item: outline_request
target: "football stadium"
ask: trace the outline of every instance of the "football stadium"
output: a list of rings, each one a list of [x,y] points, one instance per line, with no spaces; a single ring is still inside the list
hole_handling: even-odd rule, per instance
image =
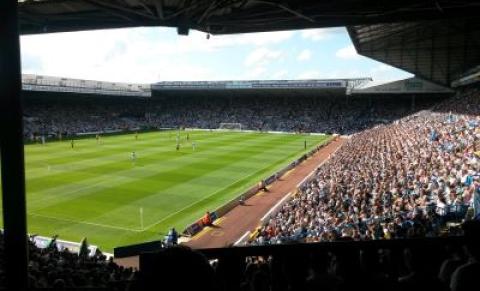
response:
[[[4,0],[0,5],[1,178],[0,290],[280,290],[427,290],[475,290],[480,272],[480,24],[478,20],[480,4],[475,1],[393,1],[381,5],[376,1],[253,1],[117,0],[113,1],[33,0]],[[228,43],[230,63],[221,65],[236,74],[234,52],[250,34],[259,45],[260,57],[253,56],[260,76],[268,58],[285,63],[285,55],[268,50],[260,36],[268,39],[268,32],[291,31],[302,32],[344,26],[355,55],[340,50],[340,57],[350,63],[346,71],[337,70],[346,77],[319,78],[317,73],[289,79],[286,72],[263,79],[207,80],[159,80],[143,83],[111,81],[31,73],[30,64],[40,61],[21,57],[20,37],[29,35],[52,36],[58,33],[143,27],[173,27],[185,47],[194,33],[203,32],[207,41],[218,36],[231,37],[203,50],[223,55],[218,48]],[[370,74],[388,74],[387,65],[409,73],[410,77],[378,84],[374,78],[357,73],[357,54],[382,64]],[[297,56],[298,63],[312,62],[310,50]],[[317,42],[327,37],[321,33],[300,34]],[[134,66],[125,58],[125,69],[135,81]],[[90,75],[101,69],[94,59]],[[125,53],[133,43],[121,46],[114,46]],[[134,56],[134,62],[145,63],[145,56]],[[37,45],[37,57],[47,52]],[[242,65],[251,68],[248,58]]]

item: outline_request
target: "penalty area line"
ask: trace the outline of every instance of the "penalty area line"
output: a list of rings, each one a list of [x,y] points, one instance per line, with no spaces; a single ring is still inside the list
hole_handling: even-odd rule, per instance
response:
[[[143,230],[147,230],[159,224],[173,216],[184,211],[185,210],[209,198],[228,188],[233,185],[244,179],[249,177],[249,175],[248,175],[244,177],[243,177],[220,189],[207,196],[206,196],[201,199],[197,200],[175,212],[168,215],[169,216],[164,217],[156,222],[146,226]]]
[[[103,224],[84,221],[79,221],[71,219],[62,218],[34,213],[32,212],[28,212],[27,214],[31,216],[45,218],[54,220],[67,222],[72,223],[88,225],[99,227],[107,228],[126,231],[135,232],[142,232],[143,230],[127,228],[125,227],[115,226]]]
[[[143,230],[147,230],[161,223],[175,215],[182,212],[190,207],[191,207],[209,198],[226,189],[242,180],[243,180],[252,176],[252,174],[243,177],[226,186],[203,198],[195,201],[188,205],[173,213],[172,213],[165,217],[159,220],[158,221],[146,226]],[[270,165],[269,165],[257,171],[258,172],[262,171],[270,167]]]

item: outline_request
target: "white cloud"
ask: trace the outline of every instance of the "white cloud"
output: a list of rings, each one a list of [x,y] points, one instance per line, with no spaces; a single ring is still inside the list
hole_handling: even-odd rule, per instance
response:
[[[117,29],[70,33],[62,33],[27,36],[21,38],[23,73],[109,81],[150,83],[160,80],[206,80],[215,79],[215,75],[211,70],[191,62],[185,57],[194,53],[208,53],[239,46],[254,47],[284,42],[295,34],[291,31],[267,33],[243,34],[231,36],[213,36],[207,41],[206,34],[193,30],[188,37],[177,36],[175,30],[167,28],[140,28],[136,29]],[[265,55],[266,61],[276,57],[276,53]]]
[[[349,45],[349,46],[339,49],[336,53],[336,55],[338,58],[345,59],[354,59],[359,58],[359,56],[356,51],[354,46],[353,45]]]
[[[373,73],[386,72],[390,71],[395,70],[395,68],[385,64],[381,64],[371,69],[370,72]]]
[[[364,70],[354,65],[350,66],[347,68],[342,68],[334,70],[325,71],[315,70],[309,70],[302,73],[297,76],[297,79],[332,79],[355,78],[365,78],[370,77],[374,80],[368,83],[366,87],[368,87],[385,83],[407,78],[412,77],[413,75],[382,63],[378,63],[377,65],[368,70]]]
[[[262,78],[260,77],[265,76],[265,74],[267,71],[267,69],[265,67],[261,66],[257,66],[248,71],[244,79],[247,79],[252,80]]]
[[[312,54],[310,50],[308,49],[304,49],[304,51],[303,49],[297,57],[297,60],[300,61],[306,61],[311,59]]]
[[[188,52],[195,51],[209,51],[207,52],[215,51],[226,48],[242,46],[263,46],[282,43],[290,39],[296,32],[291,31],[269,32],[228,35],[212,35],[208,40],[205,33],[197,31],[191,31],[189,36],[182,36],[177,38],[177,49]]]
[[[408,78],[415,76],[405,71],[403,71],[395,68],[386,64],[381,63],[374,67],[369,70],[369,74],[372,78],[374,80],[365,87],[369,87],[379,85],[386,83],[395,81]]]
[[[353,68],[349,69],[342,69],[326,71],[312,70],[305,71],[297,76],[297,79],[334,79],[353,78],[357,78],[370,77],[369,75],[367,76],[356,68]]]
[[[296,79],[320,79],[322,74],[319,71],[315,70],[308,70],[310,71],[306,71],[298,75]]]
[[[282,57],[282,52],[280,51],[271,50],[267,48],[263,47],[259,47],[261,48],[257,48],[250,53],[249,53],[245,59],[244,64],[249,67],[254,66],[263,66],[267,65],[273,61],[278,60]]]
[[[357,78],[370,77],[368,76],[367,76],[356,68],[352,67],[354,68],[348,69],[341,69],[330,71],[324,78],[336,79],[337,78]]]
[[[329,29],[308,29],[303,31],[302,32],[302,38],[314,41],[317,41],[324,40],[330,37],[332,31]]]
[[[271,78],[274,80],[284,79],[286,79],[284,78],[288,76],[288,70],[284,69],[283,69],[279,71],[278,71],[271,75]]]
[[[228,35],[224,35],[212,36],[209,41],[215,42],[217,46],[225,46],[248,45],[263,46],[271,44],[276,44],[281,43],[290,39],[296,32],[290,31],[279,31],[277,32],[272,32],[252,33],[244,34]]]
[[[24,72],[30,73],[73,78],[142,83],[149,83],[161,80],[201,80],[214,78],[212,72],[207,68],[189,63],[181,57],[189,48],[183,48],[174,42],[159,41],[151,38],[140,31],[124,30],[111,30],[109,31],[99,31],[75,33],[67,33],[22,37],[22,57]]]

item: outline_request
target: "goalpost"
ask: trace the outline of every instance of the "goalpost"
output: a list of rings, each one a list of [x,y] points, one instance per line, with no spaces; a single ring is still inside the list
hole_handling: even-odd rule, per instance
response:
[[[242,130],[242,124],[240,123],[220,123],[219,129],[221,130],[225,130],[240,131]]]

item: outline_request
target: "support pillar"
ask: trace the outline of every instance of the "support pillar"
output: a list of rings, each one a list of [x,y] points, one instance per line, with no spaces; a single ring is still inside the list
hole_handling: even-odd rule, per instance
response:
[[[19,32],[18,23],[18,0],[1,0],[0,5],[0,131],[1,167],[3,213],[5,252],[4,254],[7,290],[27,290],[28,278],[28,259],[25,191],[24,153],[21,96],[21,78]]]

